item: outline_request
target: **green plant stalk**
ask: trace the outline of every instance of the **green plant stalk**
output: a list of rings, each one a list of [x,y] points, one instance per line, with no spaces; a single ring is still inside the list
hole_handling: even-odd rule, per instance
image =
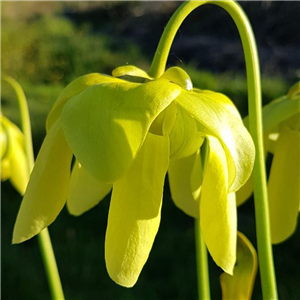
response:
[[[249,121],[249,126],[256,150],[256,157],[253,171],[256,226],[260,272],[263,296],[263,299],[277,299],[277,291],[270,232],[267,191],[266,175],[264,159],[262,122],[262,111],[260,73],[259,62],[254,35],[250,24],[245,14],[238,4],[233,1],[193,1],[183,3],[174,14],[167,25],[161,38],[150,69],[149,75],[155,78],[160,77],[164,72],[169,52],[176,33],[184,20],[194,9],[204,4],[213,4],[223,8],[230,14],[236,25],[240,35],[243,47],[246,65],[248,93]]]
[[[208,264],[207,255],[207,251],[206,247],[201,231],[200,225],[200,221],[199,219],[195,219],[195,238],[196,254],[197,274],[198,298],[203,300],[207,300],[210,299],[210,292],[209,275]]]
[[[53,300],[64,300],[64,295],[57,266],[55,257],[50,237],[49,232],[46,227],[38,236],[38,241],[41,253],[43,260],[45,270],[47,277],[50,290]],[[22,130],[24,134],[25,138],[25,148],[27,160],[27,164],[30,174],[33,168],[34,164],[34,156],[32,142],[31,128],[29,112],[27,103],[25,95],[23,90],[19,83],[12,78],[6,75],[2,75],[1,79],[5,81],[11,85],[13,89],[17,96],[20,111],[21,123]]]

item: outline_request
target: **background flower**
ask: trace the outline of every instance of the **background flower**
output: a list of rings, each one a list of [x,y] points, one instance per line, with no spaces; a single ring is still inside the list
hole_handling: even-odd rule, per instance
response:
[[[29,174],[24,146],[24,138],[23,134],[17,126],[4,116],[1,113],[1,181],[10,180],[12,184],[22,196],[25,192],[29,177]]]

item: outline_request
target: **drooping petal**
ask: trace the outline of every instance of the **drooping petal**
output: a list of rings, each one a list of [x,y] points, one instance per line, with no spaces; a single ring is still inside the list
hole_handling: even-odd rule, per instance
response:
[[[193,92],[184,91],[176,98],[176,102],[181,106],[202,125],[201,131],[205,134],[213,135],[221,141],[226,154],[229,173],[229,183],[230,191],[233,192],[239,189],[247,180],[251,174],[254,162],[255,150],[253,142],[249,133],[244,126],[237,110],[231,101],[225,96],[221,94],[208,91],[201,91],[194,88]]]
[[[70,187],[69,194],[67,202],[67,207],[70,213],[76,216],[78,216],[82,214],[95,206],[110,192],[112,188],[112,184],[103,183],[99,181],[93,177],[76,161],[73,168],[71,175]]]
[[[252,296],[253,289],[258,266],[257,255],[255,249],[249,240],[240,232],[238,232],[237,247],[237,262],[235,266],[233,276],[229,275],[225,273],[221,274],[220,279],[221,286],[222,290],[222,300],[250,300]]]
[[[237,206],[239,206],[243,204],[252,194],[253,192],[253,181],[252,176],[254,175],[251,175],[249,179],[247,181],[236,193],[236,202]]]
[[[139,84],[126,82],[114,83],[105,83],[93,86],[75,96],[63,107],[61,124],[69,144],[78,160],[93,177],[105,182],[114,182],[123,176],[130,166],[139,149],[143,143],[150,126],[154,120],[177,96],[181,92],[181,88],[164,80],[159,80],[143,84]]]
[[[177,159],[189,156],[196,152],[202,144],[204,139],[202,134],[198,132],[196,123],[194,119],[183,109],[179,106],[177,109],[177,117],[171,132],[170,135],[170,159]]]
[[[273,243],[280,243],[289,237],[294,231],[296,227],[300,200],[299,180],[300,176],[300,163],[299,159],[300,151],[300,132],[291,130],[286,128],[280,132],[280,136],[276,143],[272,165],[268,182],[269,201],[271,228],[271,237]]]
[[[72,154],[66,141],[62,130],[59,125],[59,119],[51,128],[48,133],[41,148],[29,181],[17,218],[14,229],[13,239],[13,243],[19,243],[31,238],[53,222],[65,204],[69,187],[70,175],[70,169]]]
[[[200,222],[201,228],[205,242],[210,253],[216,264],[222,268],[227,273],[232,274],[236,258],[236,246],[237,224],[235,193],[228,193],[228,174],[226,156],[222,146],[218,139],[212,136],[208,136],[209,146],[208,156],[206,161],[204,177],[202,187],[200,202]]]
[[[264,132],[265,132],[271,129],[285,120],[300,112],[300,98],[292,100],[289,99],[285,97],[282,98],[278,99],[277,99],[264,106],[262,110],[263,116],[263,128]]]
[[[159,136],[148,134],[146,139],[140,151],[126,175],[114,184],[109,213],[105,245],[105,256],[107,269],[110,276],[114,281],[123,286],[130,287],[135,284],[144,265],[147,260],[159,226],[163,191],[164,180],[168,166],[169,148],[168,136]]]
[[[122,80],[103,74],[96,73],[92,73],[80,77],[71,82],[62,92],[59,96],[53,107],[50,112],[47,119],[46,126],[47,132],[59,117],[61,113],[62,109],[68,100],[72,97],[80,93],[87,88],[94,85],[105,82],[119,82]]]
[[[195,218],[199,218],[199,204],[200,192],[202,181],[202,169],[201,165],[200,152],[197,152],[190,156],[175,160],[170,160],[168,172],[168,176],[170,188],[171,196],[176,206],[188,215]]]

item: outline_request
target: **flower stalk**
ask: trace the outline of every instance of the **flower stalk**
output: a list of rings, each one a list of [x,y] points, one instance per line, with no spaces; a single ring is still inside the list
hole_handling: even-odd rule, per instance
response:
[[[57,266],[55,257],[49,233],[47,227],[37,236],[39,245],[50,290],[53,300],[64,300],[64,295]],[[24,134],[25,140],[24,139],[28,171],[28,174],[30,174],[33,168],[34,164],[34,155],[33,150],[31,128],[30,121],[30,117],[28,107],[25,95],[23,90],[16,80],[6,75],[2,75],[1,78],[4,81],[10,84],[16,94],[18,102],[20,112],[21,124],[22,130]]]
[[[210,294],[209,273],[207,255],[207,249],[201,232],[199,219],[195,219],[195,234],[196,254],[197,274],[198,298],[202,300],[209,300],[210,298]]]
[[[233,1],[190,1],[182,4],[174,14],[167,25],[161,38],[150,69],[149,75],[156,78],[163,74],[172,43],[179,28],[187,16],[195,9],[205,4],[214,4],[224,9],[230,14],[236,25],[240,35],[243,47],[246,65],[248,92],[249,120],[249,126],[256,150],[256,157],[253,171],[254,183],[254,190],[256,225],[259,262],[263,296],[264,299],[277,299],[277,290],[271,242],[266,176],[264,158],[261,101],[261,90],[259,62],[255,40],[250,23],[245,14],[239,5]]]

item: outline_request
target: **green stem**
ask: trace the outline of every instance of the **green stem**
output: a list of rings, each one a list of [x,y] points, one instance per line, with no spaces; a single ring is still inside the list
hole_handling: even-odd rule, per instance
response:
[[[64,300],[64,296],[59,274],[51,241],[48,229],[46,227],[38,236],[38,240],[41,253],[48,281],[49,286],[53,300]],[[13,89],[17,96],[20,111],[21,123],[22,130],[24,134],[25,138],[25,148],[27,160],[27,165],[29,170],[28,174],[30,174],[32,169],[34,165],[34,156],[32,142],[31,128],[29,112],[27,103],[26,98],[24,92],[22,88],[17,81],[10,77],[5,75],[2,75],[1,79],[5,81],[11,85]]]
[[[206,246],[202,235],[200,225],[200,221],[199,219],[195,219],[195,236],[196,252],[197,274],[198,296],[198,300],[209,300],[210,298],[209,272],[208,268],[207,251]]]
[[[240,35],[243,47],[246,65],[248,92],[249,120],[249,126],[256,150],[256,157],[253,171],[256,225],[258,250],[263,299],[277,299],[277,291],[270,232],[267,192],[267,188],[265,167],[263,145],[263,136],[262,125],[260,72],[258,55],[254,35],[250,24],[245,14],[238,4],[233,1],[191,1],[182,4],[170,20],[161,38],[150,69],[149,75],[156,78],[162,75],[164,71],[170,49],[177,31],[186,17],[196,8],[204,4],[213,4],[221,7],[229,13],[236,25]]]

